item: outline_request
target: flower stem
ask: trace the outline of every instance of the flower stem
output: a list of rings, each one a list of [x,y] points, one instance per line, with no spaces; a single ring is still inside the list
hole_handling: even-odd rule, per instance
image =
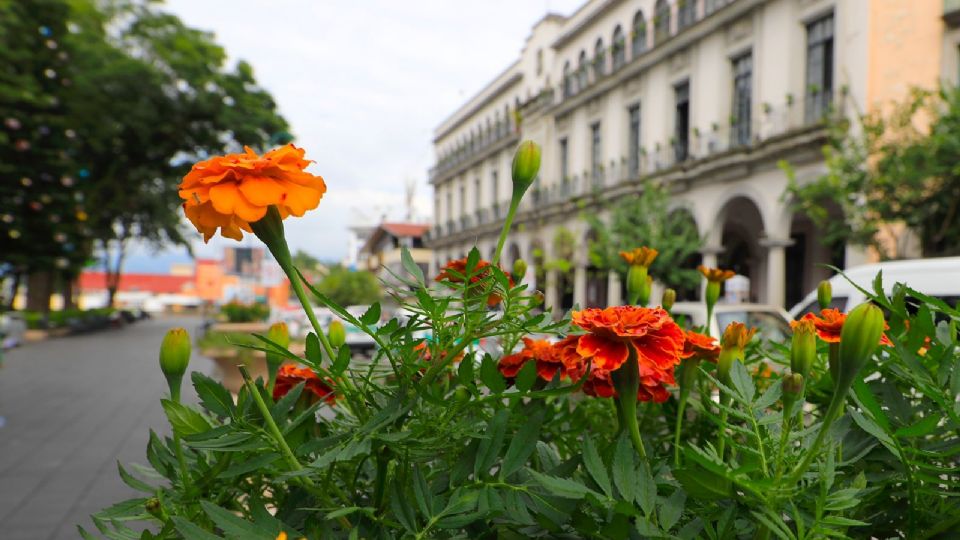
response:
[[[789,485],[794,485],[802,476],[819,450],[831,425],[835,421],[845,402],[846,396],[846,392],[838,392],[834,394],[828,409],[825,415],[819,432],[813,444],[808,450],[802,461],[795,469],[787,481]]]
[[[267,430],[278,445],[285,460],[294,472],[304,469],[293,453],[281,432],[273,419],[272,415],[245,366],[241,365],[238,368],[243,376],[244,382],[255,402],[264,420]],[[312,481],[307,476],[302,478],[308,485],[312,485]]]
[[[676,467],[680,467],[680,444],[682,423],[686,406],[689,398],[690,390],[689,388],[681,388],[679,398],[675,423],[674,444],[674,464]]]
[[[637,417],[637,396],[639,385],[639,371],[637,354],[633,346],[628,346],[629,353],[627,361],[613,373],[614,380],[618,394],[617,401],[620,414],[621,428],[628,431],[634,446],[643,462],[649,461],[640,435]]]
[[[499,263],[506,238],[510,230],[517,210],[522,197],[522,192],[519,196],[515,193],[511,200],[510,206],[499,237],[496,250],[492,261],[492,265],[495,266]]]
[[[730,399],[725,393],[721,392],[720,397],[720,424],[718,432],[718,454],[721,460],[723,459],[725,450],[726,440],[726,431],[728,420],[728,408]]]

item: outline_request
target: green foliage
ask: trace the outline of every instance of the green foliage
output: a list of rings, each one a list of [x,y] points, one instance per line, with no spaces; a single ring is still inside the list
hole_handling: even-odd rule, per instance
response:
[[[236,302],[230,302],[220,307],[220,313],[229,323],[239,323],[261,321],[266,320],[270,313],[270,309],[268,305],[256,302],[247,304]]]
[[[847,242],[874,247],[886,258],[904,257],[908,236],[912,232],[918,236],[924,256],[960,255],[960,176],[955,165],[957,152],[960,147],[960,89],[943,88],[938,91],[914,89],[907,100],[864,116],[854,125],[845,120],[833,123],[829,144],[823,149],[827,167],[825,174],[811,181],[796,178],[789,164],[781,164],[791,178],[787,193],[793,200],[795,209],[810,216],[815,223],[826,231],[826,242]],[[843,212],[842,219],[830,214],[828,202]],[[880,243],[876,233],[882,233],[886,240]]]
[[[104,320],[116,311],[114,308],[97,308],[88,310],[74,309],[69,309],[53,311],[46,313],[26,310],[22,312],[26,324],[29,329],[49,329],[66,327],[73,323],[80,323],[91,322],[95,320]]]
[[[343,305],[364,305],[373,303],[381,299],[382,293],[379,283],[375,275],[368,271],[353,271],[337,265],[331,267],[327,273],[316,286],[318,290],[337,303]]]
[[[618,253],[643,246],[655,248],[659,253],[650,269],[650,274],[668,286],[680,290],[695,289],[700,279],[699,274],[690,262],[698,255],[702,242],[694,222],[688,211],[681,209],[669,210],[670,195],[667,188],[653,181],[646,181],[640,193],[636,196],[622,197],[610,207],[610,217],[608,221],[602,220],[594,214],[584,214],[595,236],[590,245],[590,260],[596,267],[614,270],[625,276],[628,268]]]

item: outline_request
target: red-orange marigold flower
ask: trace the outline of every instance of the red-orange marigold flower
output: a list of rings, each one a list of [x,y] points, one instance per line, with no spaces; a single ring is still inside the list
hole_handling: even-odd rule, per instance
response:
[[[745,324],[741,322],[732,322],[726,328],[721,339],[721,346],[725,349],[738,349],[742,351],[757,332],[757,328],[747,328]]]
[[[304,150],[289,144],[259,156],[247,146],[244,153],[213,157],[195,164],[179,185],[179,195],[184,201],[183,205],[186,216],[202,234],[206,243],[219,229],[223,236],[237,240],[242,240],[242,231],[251,232],[250,224],[263,218],[269,206],[276,206],[282,218],[292,215],[300,217],[307,211],[317,207],[326,189],[324,178],[304,171],[311,161],[304,159]]]
[[[703,276],[710,282],[719,283],[728,280],[736,275],[735,271],[711,268],[701,265],[697,268]]]
[[[273,395],[274,400],[278,400],[288,393],[290,390],[302,382],[306,382],[304,391],[312,393],[316,399],[323,399],[329,404],[333,404],[336,399],[332,387],[322,380],[309,368],[300,368],[292,364],[284,364],[279,369],[275,383]]]
[[[800,321],[807,320],[812,321],[821,340],[828,343],[839,343],[840,341],[842,328],[847,316],[836,308],[822,309],[819,317],[812,312],[804,315]],[[885,334],[881,334],[880,345],[892,346],[892,343]],[[800,323],[795,321],[790,324],[793,327]],[[885,321],[885,331],[889,328]]]
[[[511,379],[515,378],[517,374],[526,362],[533,360],[536,364],[536,370],[539,377],[547,381],[551,381],[559,370],[561,378],[567,375],[564,364],[559,357],[553,344],[546,340],[536,340],[524,337],[524,348],[519,352],[502,357],[498,365],[501,372],[506,378]]]
[[[449,261],[434,280],[438,282],[446,281],[452,283],[462,283],[467,275],[467,257]],[[490,273],[490,263],[480,259],[473,270],[470,279],[471,284],[478,283],[481,279],[485,279]],[[489,295],[487,299],[487,304],[492,307],[498,304],[502,299],[498,293],[494,292]],[[511,276],[506,274],[510,288],[514,286],[514,282]]]
[[[682,358],[685,359],[696,358],[714,363],[716,363],[721,349],[716,339],[706,335],[691,331],[684,331],[685,340]]]
[[[628,264],[632,266],[642,266],[648,269],[658,255],[658,250],[644,246],[628,251],[623,251],[619,252],[620,257]]]
[[[639,400],[667,400],[668,393],[663,384],[675,384],[674,368],[680,362],[684,344],[683,331],[662,308],[650,308],[634,306],[618,306],[604,309],[592,308],[572,313],[573,323],[589,332],[579,338],[577,351],[582,357],[592,359],[591,379],[595,379],[587,393],[593,391],[600,395],[604,393],[597,390],[603,388],[610,378],[604,376],[604,372],[612,372],[621,367],[629,356],[630,346],[636,351],[640,381]]]

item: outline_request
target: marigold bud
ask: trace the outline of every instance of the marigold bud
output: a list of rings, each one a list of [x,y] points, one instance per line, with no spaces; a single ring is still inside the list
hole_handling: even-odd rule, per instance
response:
[[[876,306],[868,302],[858,306],[848,314],[841,331],[841,337],[838,358],[838,379],[836,383],[835,392],[846,392],[860,370],[877,348],[885,327],[885,323],[882,311]]]
[[[782,388],[782,394],[785,396],[791,396],[795,399],[803,395],[804,387],[804,377],[798,373],[792,373],[783,377]]]
[[[627,290],[629,303],[633,305],[645,305],[649,298],[648,272],[647,268],[641,265],[631,265],[627,274]]]
[[[816,330],[813,321],[809,319],[804,319],[792,324],[793,329],[793,333],[791,345],[791,370],[796,373],[806,377],[815,361],[817,356],[816,343]]]
[[[334,320],[330,324],[327,330],[328,338],[331,346],[338,348],[344,345],[346,338],[345,326],[338,320]]]
[[[532,141],[527,140],[520,143],[515,153],[512,165],[512,178],[514,195],[519,196],[525,193],[536,177],[539,171],[541,159],[541,151],[539,146]]]
[[[515,281],[519,281],[523,279],[526,274],[527,270],[527,263],[522,258],[518,258],[513,265],[513,276]]]
[[[745,324],[738,322],[733,322],[728,325],[724,331],[721,341],[721,351],[718,360],[718,374],[721,381],[726,383],[728,380],[729,372],[735,359],[744,362],[744,351],[747,344],[756,332],[756,328],[752,328],[748,329]]]
[[[188,332],[182,328],[175,328],[168,331],[161,344],[159,356],[159,361],[161,370],[167,380],[171,395],[174,401],[179,401],[180,387],[183,376],[186,372],[189,362],[191,351],[191,344]]]
[[[673,288],[668,288],[663,291],[661,305],[665,310],[670,311],[672,308],[676,300],[676,292]]]
[[[830,307],[832,300],[832,287],[829,281],[824,280],[820,282],[817,288],[817,298],[820,309],[827,309]]]
[[[709,307],[715,306],[720,296],[721,284],[720,282],[708,281],[705,291],[705,297],[708,308]]]

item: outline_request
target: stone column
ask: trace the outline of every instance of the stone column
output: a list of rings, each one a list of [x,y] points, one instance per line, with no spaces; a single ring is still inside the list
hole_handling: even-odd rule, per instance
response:
[[[621,278],[619,273],[611,269],[608,274],[608,281],[607,302],[608,306],[617,306],[622,305],[624,301],[621,296]]]
[[[779,238],[764,238],[759,241],[759,245],[767,249],[766,270],[766,292],[764,302],[783,308],[785,301],[785,248],[792,244],[794,240]]]
[[[574,292],[573,297],[574,305],[582,309],[586,306],[587,271],[586,264],[579,264],[575,267],[574,278]]]
[[[560,312],[560,296],[558,286],[558,276],[556,270],[548,270],[546,273],[546,283],[543,291],[545,300],[544,307],[544,311],[549,311],[554,319],[558,318],[562,315]]]

